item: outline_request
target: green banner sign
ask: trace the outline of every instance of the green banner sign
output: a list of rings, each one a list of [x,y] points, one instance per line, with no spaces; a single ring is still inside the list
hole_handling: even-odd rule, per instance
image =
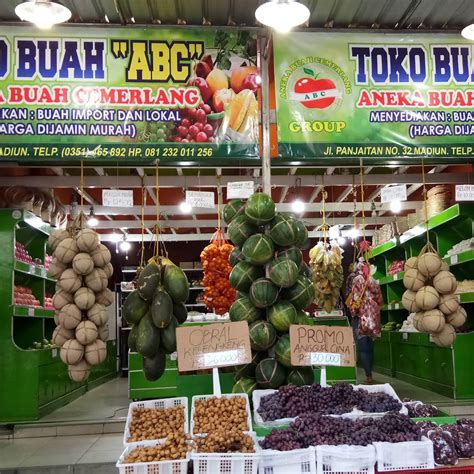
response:
[[[385,159],[416,158],[426,157],[435,158],[453,157],[461,162],[474,156],[474,44],[462,39],[460,35],[427,34],[406,35],[357,33],[295,33],[287,35],[275,35],[274,46],[279,152],[284,159],[340,158],[381,157]]]
[[[147,28],[56,28],[49,32],[27,28],[3,27],[0,36],[0,161],[63,161],[84,159],[96,161],[130,162],[160,160],[171,163],[183,162],[190,163],[219,158],[224,161],[237,158],[258,160],[258,105],[256,95],[260,80],[256,67],[257,55],[255,34],[245,31]]]

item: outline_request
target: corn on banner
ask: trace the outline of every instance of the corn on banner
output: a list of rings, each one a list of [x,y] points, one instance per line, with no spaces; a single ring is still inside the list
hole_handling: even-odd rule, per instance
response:
[[[276,89],[279,153],[283,158],[298,159],[380,157],[386,158],[453,157],[459,161],[468,160],[474,155],[474,44],[462,39],[460,35],[436,34],[316,33],[308,32],[274,36],[275,85]]]
[[[85,159],[116,162],[160,159],[163,163],[194,162],[217,158],[258,158],[258,105],[256,96],[260,81],[257,65],[257,43],[255,34],[239,30],[141,28],[94,28],[56,27],[50,32],[24,27],[4,26],[0,35],[0,161],[40,161]]]

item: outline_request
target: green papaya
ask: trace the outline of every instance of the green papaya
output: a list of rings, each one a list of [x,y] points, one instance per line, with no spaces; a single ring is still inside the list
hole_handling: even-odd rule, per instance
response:
[[[158,329],[162,329],[168,326],[171,321],[173,317],[173,304],[171,298],[167,292],[162,290],[158,290],[155,294],[153,301],[151,305],[151,314],[153,322]]]
[[[181,268],[175,265],[165,265],[163,268],[163,283],[164,287],[172,299],[174,303],[184,303],[188,299],[189,293],[189,283],[187,278],[185,274]]]
[[[137,352],[137,348],[136,346],[138,333],[138,329],[139,325],[135,324],[131,329],[128,336],[128,346],[130,351],[133,352]]]
[[[137,290],[134,290],[128,295],[123,304],[122,310],[122,314],[125,320],[130,324],[137,324],[148,311],[149,307],[149,303],[142,298]]]
[[[155,292],[159,287],[161,278],[161,274],[160,267],[155,263],[148,263],[145,267],[140,273],[138,280],[137,286],[139,294],[144,300],[148,301],[152,300]]]
[[[155,381],[159,379],[163,374],[165,370],[166,366],[166,357],[165,353],[160,350],[152,357],[143,357],[143,372],[146,379],[150,381]]]
[[[179,324],[183,324],[187,319],[188,313],[187,309],[184,303],[174,303],[173,306],[173,314]]]
[[[150,313],[147,313],[141,320],[139,323],[137,332],[136,347],[137,351],[144,357],[153,357],[158,351],[160,343],[160,331],[154,324]]]
[[[161,330],[161,347],[165,353],[171,353],[176,351],[176,327],[179,325],[175,317],[172,317],[171,321],[166,328]]]

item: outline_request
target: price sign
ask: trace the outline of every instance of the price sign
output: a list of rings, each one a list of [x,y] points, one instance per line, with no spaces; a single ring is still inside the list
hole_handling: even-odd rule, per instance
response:
[[[248,325],[244,320],[239,322],[206,324],[201,326],[180,327],[176,329],[178,369],[182,372],[219,367],[240,365],[251,362],[251,352]]]
[[[324,326],[290,325],[290,338],[291,364],[296,366],[317,365],[325,366],[328,365],[355,366],[355,356],[353,335],[351,327],[329,326]]]
[[[407,195],[406,184],[403,185],[399,185],[382,188],[381,193],[381,202],[384,203],[395,201],[407,201]]]
[[[254,192],[254,181],[242,181],[240,182],[229,182],[227,185],[227,199],[242,198],[247,198],[251,196]]]
[[[450,264],[452,265],[456,265],[458,262],[458,255],[456,254],[457,255],[452,255],[450,260]]]
[[[33,265],[29,265],[29,268],[28,273],[31,274],[35,274],[35,266]]]
[[[52,358],[56,358],[58,354],[58,350],[56,349],[52,349]]]
[[[35,312],[34,314],[34,308],[32,307],[28,307],[28,316],[34,316]]]
[[[41,276],[42,278],[46,278],[47,276],[47,270],[44,268],[42,268],[41,271]]]
[[[455,197],[456,201],[474,201],[474,185],[466,184],[468,185],[456,185],[455,190]]]
[[[190,191],[186,191],[185,201],[189,204],[194,208],[200,208],[215,209],[215,197],[213,192]]]
[[[103,206],[112,207],[133,207],[133,190],[105,190],[105,188],[102,192],[102,198]]]

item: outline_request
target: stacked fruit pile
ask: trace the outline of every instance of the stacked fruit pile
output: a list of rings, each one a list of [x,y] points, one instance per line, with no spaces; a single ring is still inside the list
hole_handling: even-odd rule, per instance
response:
[[[26,248],[22,243],[16,241],[15,246],[15,259],[29,264],[33,264],[33,259]]]
[[[14,285],[14,304],[17,305],[29,307],[42,307],[40,302],[33,293],[32,289],[24,287],[20,285]]]
[[[312,274],[312,278],[315,290],[315,303],[322,309],[327,312],[331,312],[335,307],[339,296],[343,281],[342,252],[336,241],[329,243],[325,241],[320,241],[309,252]]]
[[[166,366],[166,355],[176,351],[176,327],[187,320],[187,311],[184,303],[189,295],[189,283],[182,269],[172,263],[169,259],[158,257],[151,260],[140,273],[138,277],[138,287],[128,295],[124,303],[122,314],[126,321],[132,325],[128,342],[130,350],[141,354],[143,358],[143,371],[147,380],[154,381],[159,379],[164,373]]]
[[[457,282],[455,277],[449,270],[449,266],[435,253],[431,251],[422,253],[418,257],[410,257],[405,264],[405,273],[403,282],[406,289],[402,298],[402,305],[411,313],[416,313],[413,319],[414,326],[419,331],[431,334],[434,343],[442,347],[448,347],[455,341],[456,335],[455,328],[459,328],[465,324],[467,317],[466,311],[460,305],[456,294]]]
[[[237,375],[238,381],[233,390],[251,392],[257,385],[262,388],[277,388],[288,380],[311,383],[314,377],[311,369],[292,369],[290,358],[290,345],[288,333],[291,324],[306,322],[306,315],[303,310],[314,300],[314,291],[312,283],[308,276],[308,267],[304,264],[301,249],[307,245],[308,233],[303,223],[284,213],[277,213],[271,197],[263,193],[254,193],[246,203],[239,200],[230,201],[224,208],[224,219],[228,224],[228,234],[232,242],[237,246],[230,255],[230,261],[233,267],[230,277],[230,283],[239,293],[239,297],[231,307],[229,313],[231,321],[248,321],[251,345],[253,352],[252,363],[239,368]],[[269,350],[274,350],[274,357],[268,357]]]
[[[234,247],[226,242],[222,231],[218,230],[214,235],[210,244],[204,248],[200,256],[204,272],[203,284],[205,289],[204,301],[208,309],[212,310],[215,314],[222,315],[228,312],[231,305],[235,300],[236,292],[230,285],[229,280],[229,275],[232,268],[229,262],[229,256]]]
[[[53,251],[53,258],[48,273],[53,278],[57,278],[56,291],[53,297],[53,305],[56,310],[55,321],[57,326],[54,331],[52,341],[61,348],[60,355],[62,361],[68,365],[70,379],[80,382],[88,378],[91,365],[97,365],[105,360],[107,352],[106,343],[108,336],[108,314],[106,308],[113,303],[113,293],[107,288],[109,279],[113,273],[113,268],[110,262],[111,255],[108,249],[100,243],[98,234],[91,229],[76,230],[71,227],[71,230],[58,230],[49,236],[48,245]]]

